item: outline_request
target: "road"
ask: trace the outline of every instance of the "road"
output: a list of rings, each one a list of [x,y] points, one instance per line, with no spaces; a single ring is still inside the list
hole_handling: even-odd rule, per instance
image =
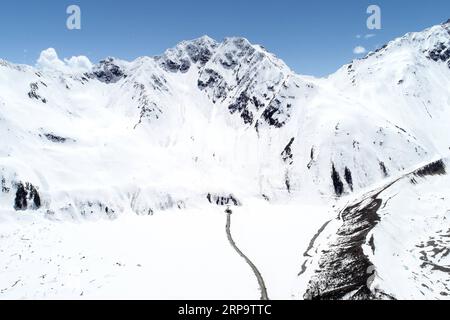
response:
[[[231,232],[231,225],[232,211],[229,209],[226,210],[227,216],[226,232],[227,234],[228,240],[230,244],[233,248],[246,262],[251,268],[255,275],[257,279],[260,289],[261,294],[261,298],[260,299],[264,301],[269,300],[269,299],[266,286],[263,278],[261,274],[257,268],[254,264],[238,247],[233,239]]]

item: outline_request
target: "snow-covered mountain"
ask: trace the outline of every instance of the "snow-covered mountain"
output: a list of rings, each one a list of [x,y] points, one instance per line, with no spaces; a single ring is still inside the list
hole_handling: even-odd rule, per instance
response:
[[[142,57],[130,62],[110,57],[93,66],[87,59],[59,60],[53,50],[43,52],[37,67],[18,65],[0,60],[0,212],[28,211],[58,221],[107,218],[114,219],[126,214],[148,215],[173,210],[187,211],[204,206],[227,205],[245,207],[255,199],[261,199],[268,208],[292,202],[325,207],[329,209],[389,181],[404,176],[412,168],[447,157],[450,149],[450,135],[446,134],[450,113],[450,22],[416,33],[410,33],[345,66],[329,77],[320,79],[295,74],[285,63],[261,47],[241,38],[228,38],[220,43],[208,37],[182,42],[159,57]],[[302,285],[310,296],[321,296]],[[405,296],[391,290],[385,294]],[[412,195],[405,191],[405,202]],[[409,183],[404,188],[414,188]]]

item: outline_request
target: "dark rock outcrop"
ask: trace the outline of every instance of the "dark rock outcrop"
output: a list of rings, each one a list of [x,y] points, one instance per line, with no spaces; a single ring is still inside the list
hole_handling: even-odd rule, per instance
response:
[[[351,191],[353,191],[353,179],[352,174],[350,170],[350,168],[349,170],[347,166],[345,169],[345,173],[344,178],[345,176],[345,181],[346,181]]]
[[[308,300],[339,300],[343,299],[360,300],[391,299],[393,298],[379,291],[371,291],[370,286],[370,280],[376,270],[364,252],[363,245],[368,241],[367,237],[370,232],[376,225],[380,219],[377,213],[384,200],[377,198],[384,189],[375,192],[366,197],[361,201],[347,207],[341,212],[340,217],[342,224],[336,233],[337,237],[333,242],[329,244],[329,249],[322,252],[319,261],[319,268],[309,282],[307,291],[304,298]]]
[[[389,175],[389,174],[386,167],[384,162],[380,161],[379,163],[381,171],[382,171],[384,177],[388,177]]]
[[[229,91],[228,85],[225,81],[222,76],[215,71],[211,69],[206,69],[200,76],[198,83],[198,89],[203,90],[209,89],[208,91],[212,93],[212,98],[214,104],[218,101],[227,97],[228,89]]]
[[[335,193],[339,198],[344,192],[344,185],[339,174],[336,169],[334,163],[332,165],[332,174],[331,176],[334,188]]]
[[[38,93],[39,87],[38,83],[31,83],[30,86],[30,92],[28,92],[28,96],[30,99],[34,99],[39,100],[43,103],[47,103],[47,101],[46,99],[41,97]]]
[[[41,199],[39,194],[36,188],[32,184],[28,183],[23,184],[21,181],[17,186],[16,196],[14,202],[14,208],[16,211],[35,210],[39,209],[41,206]]]
[[[249,125],[253,124],[254,119],[254,115],[253,114],[249,109],[249,105],[253,104],[253,100],[251,99],[250,98],[246,92],[242,92],[240,96],[238,97],[234,103],[229,106],[229,110],[231,114],[240,113],[242,119],[243,119],[244,123]]]
[[[421,177],[437,175],[445,175],[446,173],[446,168],[445,164],[442,159],[438,161],[434,162],[414,172],[415,175]]]
[[[223,195],[213,194],[209,193],[207,196],[207,201],[208,199],[209,203],[214,204],[220,206],[230,205],[235,206],[241,206],[241,202],[234,196],[232,194],[228,195]]]
[[[87,217],[91,216],[95,214],[104,214],[110,219],[115,219],[117,216],[117,210],[116,210],[110,206],[107,205],[98,201],[87,201],[85,202],[78,202],[76,206],[77,207],[79,208],[81,216],[86,217]]]
[[[442,43],[439,43],[434,49],[428,52],[428,58],[434,61],[439,62],[439,61],[444,62],[448,62],[450,68],[450,43],[446,44]]]
[[[161,109],[152,99],[152,95],[148,93],[148,91],[145,85],[141,83],[135,82],[133,87],[136,91],[132,99],[136,99],[138,102],[138,107],[140,110],[140,114],[138,123],[136,124],[134,128],[137,128],[145,119],[150,120],[158,120],[163,113]]]
[[[284,127],[290,118],[291,117],[290,112],[291,114],[292,104],[286,102],[285,103],[281,96],[280,99],[275,98],[271,101],[262,114],[261,119],[263,121],[271,127],[280,128]]]
[[[295,137],[290,140],[290,141],[281,154],[282,158],[282,159],[285,163],[289,165],[293,165],[294,161],[293,153],[292,152],[292,146],[295,140]]]
[[[378,210],[385,207],[390,198],[385,200],[381,195],[399,181],[403,179],[415,180],[413,177],[423,177],[431,175],[445,175],[445,162],[441,160],[429,164],[413,172],[404,175],[380,188],[368,193],[352,204],[346,206],[339,214],[338,220],[341,224],[333,233],[336,237],[328,237],[328,242],[323,244],[325,250],[320,250],[322,246],[315,247],[318,254],[318,266],[310,280],[304,298],[314,300],[363,300],[396,299],[378,289],[371,286],[376,272],[376,267],[371,261],[364,249],[365,244],[375,253],[375,236],[369,237],[370,233],[381,220]],[[422,262],[427,263],[426,257],[422,257]]]
[[[44,134],[45,138],[50,141],[56,143],[64,143],[68,141],[70,139],[62,137],[52,134],[48,133],[50,134]]]
[[[122,79],[127,77],[123,70],[115,63],[113,58],[108,58],[99,62],[99,66],[98,64],[91,75],[88,75],[89,78],[95,78],[102,82],[107,83],[115,83]]]
[[[205,36],[198,39],[182,42],[174,48],[167,51],[164,55],[157,58],[161,67],[167,71],[175,73],[179,72],[184,73],[190,70],[190,68],[194,65],[204,66],[212,57],[215,49],[218,45],[215,41]]]
[[[6,194],[10,192],[10,188],[7,185],[7,183],[5,177],[2,177],[1,182],[1,192]]]

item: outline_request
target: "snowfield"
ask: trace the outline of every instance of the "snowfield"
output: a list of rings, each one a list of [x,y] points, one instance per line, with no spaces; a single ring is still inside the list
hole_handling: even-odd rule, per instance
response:
[[[228,242],[225,230],[226,216],[223,209],[212,207],[183,210],[172,210],[152,216],[138,217],[130,212],[113,221],[103,220],[92,222],[51,221],[43,216],[30,213],[2,212],[0,216],[0,294],[2,299],[222,299],[255,300],[259,298],[258,284],[247,264],[233,250]],[[306,249],[301,244],[306,244],[327,214],[316,209],[299,205],[271,206],[257,199],[249,206],[249,210],[238,209],[233,215],[232,234],[241,248],[259,267],[267,283],[270,299],[293,299],[294,285],[302,260],[301,253]]]
[[[445,299],[449,298],[448,161],[450,154],[450,21],[394,40],[363,58],[352,62],[328,77],[319,79],[295,74],[281,59],[243,38],[226,38],[220,43],[206,36],[181,43],[157,57],[142,57],[130,62],[110,57],[94,65],[84,56],[61,61],[53,48],[43,51],[35,67],[0,61],[0,299],[311,299]]]
[[[0,282],[2,286],[2,298],[37,299],[183,299],[190,298],[194,299],[257,298],[257,285],[247,268],[229,246],[225,234],[225,216],[214,210],[204,210],[200,213],[189,211],[182,213],[170,212],[152,217],[125,216],[115,221],[99,221],[94,223],[52,222],[45,219],[25,216],[6,230],[2,230],[2,274]]]

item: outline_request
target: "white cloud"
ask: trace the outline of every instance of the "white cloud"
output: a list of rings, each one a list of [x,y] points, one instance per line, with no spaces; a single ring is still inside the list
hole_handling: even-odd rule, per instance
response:
[[[366,39],[367,39],[377,36],[374,34],[367,34],[363,37]]]
[[[367,51],[364,47],[360,46],[358,46],[353,49],[353,53],[358,55],[366,53]]]
[[[89,59],[85,56],[75,56],[68,59],[64,59],[65,62],[70,68],[75,69],[89,71],[91,70],[93,66]]]
[[[52,48],[50,48],[41,52],[39,59],[37,61],[37,66],[43,69],[55,69],[60,70],[65,68],[65,66],[64,62],[59,59],[56,50]]]
[[[359,39],[365,38],[363,39],[368,39],[372,38],[376,36],[376,34],[372,34],[374,33],[370,34],[366,34],[364,35],[358,34],[354,37],[356,38]]]
[[[59,59],[57,52],[54,48],[50,48],[41,52],[40,56],[37,61],[37,67],[44,69],[51,69],[69,73],[87,72],[91,70],[93,66],[89,59],[85,56],[75,56],[68,59],[67,58],[63,60]]]

